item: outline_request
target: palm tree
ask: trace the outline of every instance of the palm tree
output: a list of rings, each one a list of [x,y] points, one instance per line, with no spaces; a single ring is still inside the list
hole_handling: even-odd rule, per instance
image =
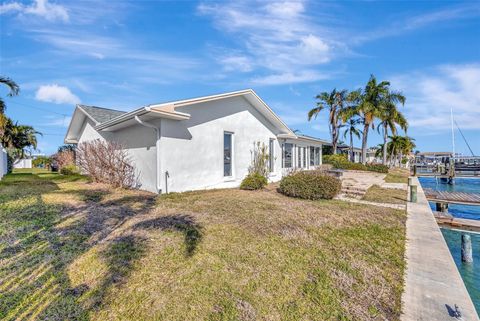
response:
[[[0,84],[6,85],[9,89],[9,94],[8,92],[7,96],[14,96],[18,95],[19,91],[19,87],[14,81],[7,77],[0,76]],[[7,121],[7,117],[5,115],[6,105],[3,99],[0,96],[0,136],[2,136]]]
[[[328,119],[330,134],[331,132],[333,154],[336,154],[337,150],[337,146],[339,135],[339,128],[342,126],[340,122],[340,114],[345,108],[347,102],[348,90],[342,90],[338,91],[334,89],[330,92],[323,92],[316,96],[317,102],[317,107],[311,109],[308,113],[308,118],[309,122],[312,118],[317,118],[318,114],[324,109],[328,108],[329,112],[329,121]]]
[[[353,148],[353,136],[355,136],[360,139],[361,130],[357,129],[357,125],[361,123],[361,119],[352,117],[350,117],[346,122],[346,128],[343,137],[346,138],[347,134],[349,134],[350,144],[350,149],[349,147],[350,153],[350,159],[353,163],[355,160]]]
[[[387,160],[387,148],[388,130],[390,129],[392,135],[397,135],[397,125],[406,132],[408,126],[408,122],[404,116],[397,108],[397,104],[400,103],[404,105],[406,98],[401,93],[397,92],[389,91],[385,96],[382,101],[381,106],[378,117],[381,121],[378,127],[378,133],[382,127],[383,132],[383,145],[382,143],[383,153],[382,152],[383,159],[382,163],[386,166]]]
[[[4,133],[0,140],[3,146],[13,151],[20,158],[24,157],[26,149],[30,148],[37,149],[37,139],[36,135],[41,135],[41,133],[35,130],[32,126],[24,125],[18,125],[18,123],[13,123],[12,119],[6,118],[6,121],[4,129]]]
[[[388,95],[390,83],[387,81],[383,81],[378,83],[374,75],[371,76],[365,87],[365,88],[352,92],[349,99],[354,105],[353,110],[360,115],[363,124],[362,149],[362,163],[366,164],[368,134],[370,126],[373,130],[375,127],[374,120],[379,117],[385,97]]]
[[[387,147],[388,152],[390,155],[390,166],[394,166],[397,160],[400,166],[403,156],[404,155],[408,155],[416,146],[413,138],[406,136],[401,136],[395,135],[393,136],[389,136],[390,140]]]

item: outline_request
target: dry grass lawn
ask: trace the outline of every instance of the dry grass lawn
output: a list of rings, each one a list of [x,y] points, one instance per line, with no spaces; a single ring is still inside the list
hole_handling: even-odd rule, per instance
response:
[[[405,231],[405,211],[336,201],[310,201],[288,198],[271,189],[262,191],[216,190],[158,196],[138,191],[113,190],[105,186],[87,183],[85,178],[37,172],[9,174],[0,184],[0,320],[228,320],[399,320],[400,300],[403,287]]]
[[[407,184],[410,173],[408,169],[393,168],[389,170],[389,172],[385,178],[385,182],[390,183],[403,183]]]
[[[369,188],[365,194],[362,199],[368,201],[382,203],[401,204],[405,204],[407,201],[407,191],[405,190],[399,189],[383,188],[377,185],[374,185]]]

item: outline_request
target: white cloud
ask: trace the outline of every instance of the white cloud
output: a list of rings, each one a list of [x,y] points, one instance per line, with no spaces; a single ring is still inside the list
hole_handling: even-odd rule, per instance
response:
[[[324,79],[329,79],[330,75],[326,73],[323,74],[319,72],[313,71],[306,71],[294,72],[290,72],[275,74],[271,74],[266,76],[253,78],[251,81],[253,84],[260,85],[274,85],[289,84],[298,83],[311,82]]]
[[[480,64],[470,64],[468,65],[446,65],[438,66],[430,70],[410,73],[393,77],[392,82],[392,87],[403,91],[407,98],[406,107],[406,113],[411,127],[415,127],[427,131],[439,131],[451,128],[450,110],[453,109],[454,117],[461,129],[480,129],[480,81]]]
[[[0,5],[0,14],[8,13],[9,12],[16,12],[20,11],[24,8],[22,4],[16,2],[12,2],[10,3],[4,3]]]
[[[58,126],[64,127],[68,127],[70,123],[71,119],[71,116],[66,116],[62,117],[46,117],[50,120],[43,124],[47,126],[60,127]]]
[[[230,55],[232,56],[228,56],[221,58],[220,57],[220,61],[223,66],[225,71],[232,71],[249,72],[253,70],[252,62],[248,57],[236,55]]]
[[[353,38],[353,42],[359,43],[373,41],[378,39],[400,35],[409,32],[436,24],[444,24],[449,21],[456,20],[474,18],[480,16],[480,7],[478,4],[468,3],[452,6],[445,9],[441,9],[407,17],[403,19],[399,19],[390,25],[383,26],[379,29],[356,34]]]
[[[314,71],[317,66],[330,62],[338,54],[345,51],[346,46],[335,40],[334,32],[329,27],[317,25],[307,13],[305,1],[265,2],[247,1],[245,2],[230,2],[218,4],[205,3],[198,6],[198,12],[202,15],[211,17],[215,25],[221,30],[235,35],[235,39],[240,40],[241,53],[235,55],[236,62],[240,62],[245,68],[239,71],[261,70],[267,72],[265,76],[252,79],[255,84],[274,85],[301,82],[309,82],[324,79],[325,75]],[[230,67],[232,60],[221,57],[217,60],[227,71],[235,69]],[[320,21],[325,15],[319,12],[316,16]]]
[[[64,86],[60,86],[56,84],[52,84],[50,85],[43,85],[38,88],[35,98],[40,101],[51,102],[57,104],[76,104],[80,103],[80,99],[70,91],[70,89]]]
[[[45,19],[49,21],[53,21],[60,20],[64,22],[69,22],[69,15],[67,9],[63,6],[57,4],[51,3],[47,0],[36,0],[30,5],[25,5],[21,3],[16,2],[4,3],[0,5],[0,14],[9,13],[16,13],[26,15],[31,15],[40,17]]]

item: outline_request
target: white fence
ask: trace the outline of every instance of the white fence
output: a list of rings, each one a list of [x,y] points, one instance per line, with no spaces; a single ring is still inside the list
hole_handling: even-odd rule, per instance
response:
[[[17,169],[21,169],[28,168],[28,169],[32,168],[32,159],[19,159],[14,162],[13,167]]]
[[[7,153],[6,151],[0,143],[0,180],[7,172]]]

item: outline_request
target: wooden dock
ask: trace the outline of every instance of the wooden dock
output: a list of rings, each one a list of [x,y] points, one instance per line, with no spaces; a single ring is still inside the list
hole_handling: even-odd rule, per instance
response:
[[[455,204],[466,205],[480,205],[480,193],[451,192],[445,191],[438,191],[431,189],[425,188],[424,191],[428,201],[439,203]]]
[[[436,220],[439,225],[440,226],[448,228],[457,229],[476,232],[480,232],[480,221],[478,220],[464,219],[460,218],[456,218],[451,215],[447,213],[435,211],[433,213]]]

